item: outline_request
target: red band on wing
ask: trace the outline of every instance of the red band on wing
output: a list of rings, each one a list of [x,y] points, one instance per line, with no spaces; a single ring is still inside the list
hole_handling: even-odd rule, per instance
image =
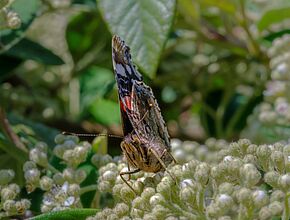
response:
[[[127,109],[132,110],[131,101],[131,97],[127,96],[125,96],[120,103],[121,109],[126,112]]]

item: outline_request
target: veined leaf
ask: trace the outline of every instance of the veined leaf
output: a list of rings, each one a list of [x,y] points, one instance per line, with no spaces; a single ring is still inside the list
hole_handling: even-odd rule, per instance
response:
[[[279,8],[273,9],[271,9],[265,12],[259,21],[258,20],[257,26],[259,30],[260,31],[264,30],[272,24],[280,22],[285,19],[289,19],[290,17],[290,6],[286,7]]]
[[[11,56],[14,57],[25,59],[29,59],[37,61],[44,64],[51,65],[59,65],[64,64],[64,61],[59,57],[49,50],[41,45],[26,38],[24,38],[18,43],[5,53],[6,54]]]
[[[161,0],[157,1],[153,0],[139,1],[130,1],[128,0],[120,2],[119,0],[99,0],[98,3],[99,8],[112,33],[120,35],[132,49],[133,60],[146,75],[152,78],[154,77],[159,61],[159,59],[173,21],[176,3],[176,0]]]
[[[94,215],[100,210],[97,209],[66,209],[68,210],[56,211],[47,213],[31,218],[31,220],[61,220],[59,219],[66,220],[82,220],[86,219],[86,217]]]

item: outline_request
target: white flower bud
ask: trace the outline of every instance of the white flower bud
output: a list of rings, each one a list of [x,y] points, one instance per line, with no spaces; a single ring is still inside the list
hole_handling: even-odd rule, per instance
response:
[[[161,204],[166,203],[165,198],[159,193],[157,193],[151,197],[149,201],[150,204],[152,208],[159,204]]]
[[[285,193],[283,191],[279,190],[274,190],[276,191],[273,191],[270,198],[270,202],[278,201],[281,202],[283,201],[285,197]]]
[[[120,198],[121,197],[120,192],[123,187],[123,184],[117,184],[113,186],[112,193],[114,197]]]
[[[241,155],[241,151],[240,146],[238,143],[234,142],[230,144],[229,147],[230,154],[236,157],[239,157]]]
[[[207,215],[211,218],[216,218],[222,215],[223,211],[217,204],[213,203],[210,204],[210,205],[206,207],[206,211]]]
[[[46,143],[44,142],[37,142],[35,146],[35,148],[36,148],[42,152],[47,153],[48,147]]]
[[[56,183],[54,184],[61,185],[65,182],[65,180],[62,174],[61,173],[57,173],[53,175],[53,181]]]
[[[67,140],[66,139],[62,145],[64,148],[68,150],[68,149],[72,149],[76,146],[76,142],[74,140],[68,139]]]
[[[156,193],[155,189],[151,187],[146,187],[142,193],[141,196],[145,201],[149,201],[149,200],[151,197],[152,196]]]
[[[16,206],[16,202],[13,200],[6,200],[3,205],[3,209],[7,212],[11,214],[15,214],[17,213]]]
[[[116,176],[119,174],[116,172],[114,172],[110,170],[107,170],[102,176],[103,180],[110,182],[114,182],[116,178]]]
[[[209,179],[210,167],[207,163],[203,163],[199,164],[196,168],[195,173],[195,177],[194,175],[195,180],[201,184],[201,186],[205,186],[208,182]]]
[[[231,220],[233,219],[229,216],[222,216],[217,219],[219,220]]]
[[[59,135],[56,135],[54,140],[56,144],[63,144],[66,138],[66,136],[62,134],[57,134]]]
[[[24,176],[27,182],[34,183],[38,182],[40,177],[40,171],[38,169],[34,168],[35,169],[31,169],[25,172]]]
[[[32,161],[26,161],[23,166],[23,171],[25,172],[31,169],[36,168],[37,168],[36,164]]]
[[[259,219],[262,220],[270,220],[272,216],[272,214],[269,208],[267,207],[262,207],[260,211],[259,212]]]
[[[63,170],[63,174],[62,175],[65,181],[72,182],[74,181],[74,177],[75,171],[71,168],[67,168]]]
[[[70,184],[68,188],[68,195],[76,197],[79,197],[80,193],[80,186],[77,184]]]
[[[135,192],[132,191],[132,189],[130,189],[127,185],[125,186],[121,189],[120,193],[122,200],[128,204],[130,204],[134,198],[135,196]]]
[[[233,184],[226,182],[222,183],[219,187],[219,193],[222,194],[226,194],[231,195],[233,193],[234,189],[234,188]]]
[[[53,184],[53,180],[50,178],[46,176],[43,176],[40,180],[39,185],[40,183],[40,188],[45,191],[48,191],[52,188]]]
[[[272,216],[281,216],[284,208],[282,203],[277,201],[273,201],[275,202],[270,203],[268,207],[269,209],[272,214]]]
[[[144,184],[140,181],[135,181],[132,186],[133,188],[137,193],[137,194],[141,194],[144,188]]]
[[[255,155],[256,153],[256,149],[257,151],[258,146],[254,144],[250,144],[247,149],[246,153],[251,155]]]
[[[257,190],[253,192],[252,196],[254,204],[256,208],[260,208],[268,204],[269,203],[269,199],[268,195],[263,191],[261,190]]]
[[[13,191],[17,194],[21,193],[20,192],[20,188],[19,185],[15,184],[16,183],[12,183],[8,185],[8,188]]]
[[[31,150],[30,149],[29,156],[30,160],[41,166],[47,167],[46,166],[48,165],[47,154],[41,151],[39,150],[41,149],[35,148]]]
[[[221,194],[217,197],[216,202],[217,206],[225,211],[226,210],[230,209],[233,205],[234,201],[233,201],[232,197],[226,194]]]
[[[105,181],[100,181],[98,184],[98,188],[100,192],[111,192],[112,188],[111,184],[109,183],[111,182]]]
[[[180,190],[179,196],[182,202],[183,201],[184,203],[188,203],[192,205],[196,204],[196,192],[190,187],[185,187]]]
[[[290,187],[290,175],[288,172],[287,174],[283,174],[285,175],[279,177],[278,182],[279,185],[281,189],[285,191],[285,192],[289,191]]]
[[[251,144],[250,140],[246,139],[240,139],[238,142],[239,145],[241,150],[241,153],[244,154],[246,153],[247,149]]]
[[[246,164],[242,166],[240,170],[240,176],[242,179],[245,185],[246,186],[251,187],[255,185],[259,182],[261,178],[261,174],[260,173],[257,169],[253,164]]]
[[[272,186],[272,187],[277,188],[278,186],[278,180],[280,176],[278,172],[274,171],[269,171],[271,172],[267,172],[264,176],[264,178],[265,182]]]
[[[130,214],[130,216],[134,219],[143,219],[144,211],[140,210],[141,209],[132,208]]]
[[[7,26],[12,29],[16,29],[20,27],[21,25],[21,20],[16,12],[10,11],[7,14],[7,18],[6,16],[7,22]]]
[[[5,185],[7,184],[14,178],[15,174],[15,172],[13,170],[9,169],[5,170],[0,170],[0,187],[1,185]]]
[[[237,192],[236,196],[238,201],[247,207],[249,207],[252,203],[252,193],[250,189],[246,188],[242,188]]]
[[[124,203],[119,203],[115,206],[114,211],[116,214],[117,214],[119,218],[129,214],[130,209],[128,205]]]
[[[88,174],[84,171],[85,170],[79,169],[75,171],[74,179],[76,183],[80,184],[81,183],[86,179],[87,175]]]
[[[268,163],[268,161],[270,157],[271,153],[271,148],[270,150],[269,146],[265,145],[261,145],[257,148],[256,153],[256,154],[259,160],[263,163]]]
[[[275,151],[271,153],[271,159],[276,168],[279,172],[283,172],[284,170],[284,156],[282,152],[280,151]]]
[[[1,191],[1,200],[5,201],[6,200],[11,200],[15,199],[16,195],[17,196],[16,192],[15,192],[7,187],[5,189],[4,187]]]

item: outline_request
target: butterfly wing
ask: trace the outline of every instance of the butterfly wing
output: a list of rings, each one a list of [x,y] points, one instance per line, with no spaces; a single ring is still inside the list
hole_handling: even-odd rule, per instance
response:
[[[132,96],[131,101],[132,99],[131,108],[132,108],[131,113],[128,117],[131,122],[133,127],[138,129],[135,130],[136,134],[140,137],[150,142],[155,139],[160,139],[157,141],[162,141],[168,149],[170,146],[170,138],[167,129],[166,125],[161,114],[161,112],[157,102],[150,87],[143,82],[135,81],[133,85]]]
[[[145,141],[149,142],[158,139],[168,148],[170,147],[169,135],[156,100],[150,87],[145,84],[141,75],[137,70],[131,59],[130,48],[117,36],[113,36],[112,43],[112,51],[113,65],[118,88],[119,97],[122,121],[123,123],[123,131],[125,136],[130,133],[134,133],[136,134]]]
[[[121,113],[123,129],[124,136],[125,136],[133,131],[133,128],[131,122],[128,117],[130,113],[131,109],[131,96],[133,85],[133,80],[138,80],[142,81],[142,77],[140,73],[136,69],[131,60],[130,49],[124,42],[121,38],[117,36],[113,36],[112,43],[112,55],[113,65],[115,76],[117,82]]]

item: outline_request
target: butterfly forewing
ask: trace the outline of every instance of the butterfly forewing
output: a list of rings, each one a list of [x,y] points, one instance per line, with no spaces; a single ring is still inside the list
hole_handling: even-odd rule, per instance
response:
[[[120,103],[121,115],[123,124],[124,140],[121,145],[121,147],[127,160],[129,165],[133,166],[135,169],[131,171],[120,173],[121,177],[132,190],[132,188],[121,175],[138,172],[139,169],[148,172],[157,172],[161,170],[165,170],[167,165],[171,163],[174,160],[170,153],[170,148],[169,137],[166,126],[156,100],[150,87],[144,83],[141,75],[132,62],[130,53],[130,49],[119,36],[114,36],[112,40],[112,51],[113,65],[118,88],[119,99]]]

